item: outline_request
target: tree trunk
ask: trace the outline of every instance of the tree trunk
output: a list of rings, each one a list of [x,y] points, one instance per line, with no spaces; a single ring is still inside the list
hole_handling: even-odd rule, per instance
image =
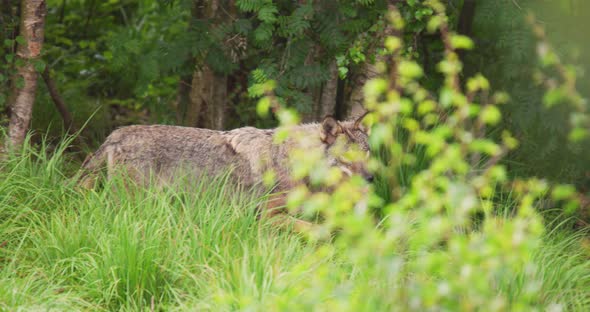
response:
[[[18,79],[22,79],[23,83],[22,88],[14,88],[15,93],[14,100],[11,104],[11,114],[9,126],[9,140],[7,143],[10,148],[20,148],[24,141],[30,122],[32,115],[32,109],[35,97],[38,76],[34,66],[34,62],[39,59],[44,37],[44,26],[46,11],[46,0],[22,0],[21,5],[21,11],[20,34],[24,39],[26,43],[18,46],[17,53],[17,57],[24,60],[24,66],[17,68],[15,83]]]
[[[307,123],[312,122],[316,122],[320,120],[321,102],[323,98],[322,95],[322,90],[319,86],[317,87],[307,87],[304,93],[308,96],[311,101],[311,106],[308,111],[301,114],[303,122]],[[308,66],[318,62],[320,58],[322,53],[321,48],[316,42],[309,51],[306,58],[304,62],[304,66]]]
[[[78,151],[82,152],[88,147],[82,138],[80,129],[75,125],[73,118],[66,105],[57,88],[57,86],[51,76],[49,67],[47,65],[43,73],[42,72],[42,77],[46,85],[48,92],[54,103],[64,122],[64,127],[69,135],[74,136],[74,140],[77,144],[77,146],[72,146]],[[80,160],[84,160],[84,153],[79,153]]]
[[[369,63],[367,62],[362,66],[360,71],[351,79],[351,85],[350,96],[348,102],[346,103],[345,114],[346,117],[353,117],[358,115],[362,115],[364,111],[364,93],[363,89],[365,84],[370,80],[377,77],[379,74],[374,64]]]
[[[80,149],[86,148],[87,146],[83,139],[82,141],[81,134],[82,134],[79,128],[75,124],[71,114],[67,108],[67,106],[62,98],[54,81],[51,76],[49,67],[47,65],[43,73],[42,72],[42,77],[47,87],[49,93],[54,103],[64,122],[64,127],[69,134],[75,136],[74,141],[79,145]]]
[[[319,117],[322,118],[328,115],[335,115],[336,102],[337,100],[338,82],[339,78],[338,73],[338,68],[335,60],[330,63],[329,72],[330,70],[330,77],[322,89],[321,98]]]
[[[197,64],[193,73],[187,106],[185,124],[189,126],[215,129],[220,130],[225,128],[226,118],[229,102],[227,87],[227,75],[216,74],[207,64]],[[193,4],[192,19],[204,19],[208,21],[210,27],[214,27],[222,21],[232,17],[235,13],[234,1],[227,1],[215,0],[211,1],[195,0]]]
[[[460,14],[457,28],[459,33],[463,35],[470,36],[472,31],[472,26],[474,18],[476,5],[476,0],[465,0]]]
[[[185,125],[193,127],[206,127],[207,120],[204,117],[205,110],[207,105],[207,102],[211,100],[212,94],[213,73],[206,65],[201,68],[197,67],[194,69],[189,96],[189,101],[187,107],[185,121]]]
[[[213,82],[211,99],[207,106],[208,110],[208,115],[211,129],[223,130],[225,126],[226,117],[226,113],[228,106],[227,75],[220,75],[213,73]]]
[[[457,29],[458,33],[467,36],[472,36],[472,27],[475,14],[476,4],[476,0],[464,0],[464,3],[460,13]],[[465,63],[465,56],[466,50],[459,50],[458,55],[461,61]]]
[[[226,112],[228,108],[227,75],[216,74],[207,64],[198,64],[193,73],[189,95],[189,101],[187,105],[185,124],[191,126],[208,128],[220,130],[225,128]],[[194,19],[206,19],[210,21],[211,27],[214,27],[230,14],[235,11],[233,1],[225,1],[215,0],[211,1],[195,0],[192,15]],[[226,9],[220,7],[226,5]]]
[[[175,111],[175,116],[176,124],[181,125],[186,125],[185,121],[186,115],[189,100],[190,88],[190,84],[186,81],[190,81],[191,77],[186,78],[183,76],[181,76],[177,87],[176,96],[175,100],[170,103],[173,111]]]
[[[221,130],[225,128],[227,105],[228,107],[227,76],[214,73],[209,66],[205,65],[194,70],[189,97],[189,103],[186,114],[186,123],[188,126],[199,127]]]
[[[51,77],[49,68],[47,65],[42,75],[42,77],[47,87],[49,93],[54,103],[64,122],[64,127],[69,133],[73,134],[77,132],[78,130],[74,124],[72,116],[68,110],[66,105],[59,93],[56,85],[54,81]]]

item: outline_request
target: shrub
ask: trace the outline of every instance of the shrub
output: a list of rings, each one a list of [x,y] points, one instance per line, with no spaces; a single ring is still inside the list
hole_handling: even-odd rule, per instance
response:
[[[555,309],[565,308],[558,296],[548,296],[540,277],[540,268],[532,259],[541,246],[545,229],[542,218],[535,208],[536,202],[548,194],[551,185],[541,179],[510,179],[501,160],[519,144],[500,124],[501,114],[499,107],[509,98],[505,93],[492,93],[487,79],[480,74],[461,81],[462,66],[456,50],[473,48],[470,38],[450,32],[444,6],[438,0],[426,1],[435,13],[428,23],[428,31],[439,33],[444,44],[444,57],[437,65],[444,78],[444,85],[435,93],[420,85],[425,75],[422,68],[404,52],[403,40],[395,35],[386,38],[383,52],[391,56],[386,63],[376,64],[382,75],[365,85],[365,106],[370,112],[364,121],[371,129],[372,158],[369,165],[380,174],[379,193],[376,186],[369,187],[358,177],[345,177],[329,170],[321,158],[309,157],[309,152],[294,152],[291,157],[300,176],[334,189],[330,194],[302,186],[290,193],[289,208],[295,210],[304,207],[304,215],[323,214],[324,221],[309,233],[312,239],[329,239],[329,233],[338,233],[331,242],[318,249],[307,265],[318,263],[317,274],[299,283],[293,293],[300,293],[297,300],[278,298],[274,307],[282,311],[284,301],[290,302],[289,309],[352,310],[527,310],[540,307]],[[267,95],[259,106],[261,112],[274,105],[282,125],[288,126],[298,119],[294,112],[277,104],[273,95]],[[327,258],[342,259],[345,264],[364,269],[350,272],[355,282],[344,282],[347,278],[339,268],[322,260]],[[403,33],[404,21],[395,9],[389,15],[393,33]],[[563,186],[553,189],[562,198],[572,198],[571,188]],[[515,276],[519,276],[519,283],[510,283]],[[380,217],[375,219],[374,210],[379,211]]]

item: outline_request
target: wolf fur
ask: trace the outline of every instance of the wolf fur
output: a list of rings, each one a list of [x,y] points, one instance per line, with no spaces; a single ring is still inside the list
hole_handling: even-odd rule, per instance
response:
[[[81,169],[81,185],[90,188],[94,186],[99,171],[106,167],[109,177],[117,169],[124,169],[133,180],[140,184],[146,185],[151,182],[162,183],[172,182],[181,174],[197,179],[205,175],[220,175],[230,171],[231,179],[247,187],[259,187],[266,171],[271,170],[275,173],[277,180],[273,192],[281,193],[293,188],[296,182],[291,179],[288,160],[290,152],[297,147],[297,140],[289,139],[282,143],[275,143],[273,137],[278,129],[261,129],[247,127],[224,131],[185,127],[160,125],[141,126],[141,125],[120,128],[109,135],[105,141],[94,154],[87,158]],[[329,160],[330,166],[338,166],[345,173],[350,174],[357,173],[371,181],[372,177],[363,163],[350,163],[342,161],[330,151],[339,136],[345,139],[346,146],[353,144],[368,152],[367,131],[360,125],[360,120],[339,122],[331,117],[326,117],[323,122],[299,125],[289,129],[292,134],[304,136],[316,148],[322,148]],[[284,198],[275,198],[270,208],[284,205]]]

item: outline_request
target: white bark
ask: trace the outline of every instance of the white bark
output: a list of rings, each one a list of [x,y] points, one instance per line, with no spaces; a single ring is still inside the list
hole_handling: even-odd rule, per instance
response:
[[[44,26],[46,11],[46,0],[22,0],[21,5],[21,9],[20,36],[24,37],[25,43],[18,46],[17,53],[17,57],[24,60],[25,65],[17,68],[17,72],[14,78],[13,83],[18,79],[23,79],[24,84],[22,88],[14,88],[15,95],[11,97],[15,100],[10,104],[11,110],[11,116],[9,126],[9,139],[7,143],[8,147],[17,149],[21,147],[25,139],[29,126],[32,115],[32,110],[36,92],[38,74],[34,66],[34,61],[39,59],[44,37]]]

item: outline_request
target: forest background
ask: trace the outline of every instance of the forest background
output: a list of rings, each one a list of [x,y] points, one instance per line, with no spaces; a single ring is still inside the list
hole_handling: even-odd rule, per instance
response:
[[[213,309],[239,310],[256,304],[281,310],[287,302],[303,309],[324,304],[387,309],[402,301],[406,308],[441,306],[452,308],[487,307],[504,296],[499,309],[525,304],[584,311],[590,304],[587,291],[590,280],[588,237],[590,177],[590,143],[573,125],[587,123],[587,116],[568,103],[571,89],[578,89],[580,98],[589,98],[590,44],[584,35],[590,24],[590,2],[583,0],[443,0],[449,31],[471,37],[475,47],[457,52],[462,64],[461,85],[469,86],[469,78],[481,73],[489,80],[475,80],[475,88],[503,91],[510,96],[500,108],[503,119],[485,128],[485,139],[505,140],[504,129],[509,129],[520,144],[500,160],[511,182],[535,176],[555,186],[556,201],[534,201],[548,232],[538,231],[536,213],[527,212],[516,193],[528,188],[515,182],[508,192],[499,186],[490,196],[496,208],[491,215],[481,203],[487,221],[502,216],[497,228],[479,228],[477,213],[473,220],[473,231],[449,231],[465,225],[446,215],[449,234],[433,233],[430,222],[439,220],[417,201],[418,226],[401,234],[399,246],[374,237],[392,234],[386,231],[374,233],[372,220],[361,238],[379,243],[356,246],[355,226],[326,251],[281,234],[260,235],[251,216],[239,209],[256,205],[248,199],[231,197],[226,185],[211,183],[211,189],[181,204],[164,195],[149,194],[140,203],[130,193],[114,201],[105,189],[82,195],[69,189],[68,178],[79,168],[81,160],[113,130],[124,125],[161,123],[226,130],[248,125],[264,128],[278,126],[280,119],[258,100],[270,94],[264,86],[273,81],[272,96],[282,108],[296,108],[304,122],[320,121],[327,114],[342,119],[357,115],[367,103],[367,82],[384,75],[379,63],[391,64],[392,36],[403,38],[403,48],[397,56],[406,62],[405,74],[445,101],[447,75],[438,63],[450,55],[444,36],[428,30],[430,22],[440,15],[430,1],[412,0],[275,1],[261,0],[107,0],[1,0],[0,9],[0,129],[23,128],[19,143],[8,136],[2,147],[25,143],[21,157],[13,154],[0,168],[0,232],[0,309],[50,304],[107,310],[154,310],[154,306]],[[22,33],[27,11],[34,20],[33,34],[43,38],[39,54],[27,60],[19,50],[36,42]],[[405,183],[400,201],[382,196],[383,220],[395,219],[386,212],[390,199],[401,211],[418,186]],[[406,22],[403,30],[393,27],[386,15],[395,7]],[[558,78],[564,69],[576,73],[575,85],[562,89]],[[449,259],[481,270],[476,277],[464,277]],[[393,248],[410,266],[384,267],[398,260],[382,250]],[[441,199],[448,206],[460,206],[469,194]],[[471,191],[474,175],[453,175]],[[471,41],[456,36],[455,48],[469,48]],[[558,201],[575,195],[577,210]],[[79,133],[78,138],[64,146],[64,135]],[[543,28],[547,37],[540,40],[533,24]],[[523,270],[522,262],[537,264],[536,270]],[[545,182],[528,186],[533,194]],[[524,243],[514,237],[523,227]],[[417,167],[414,177],[431,170]],[[484,242],[474,247],[469,243],[482,237]],[[415,288],[400,288],[408,279]],[[32,114],[29,136],[27,131],[29,110]],[[290,288],[299,289],[305,296],[294,295]],[[230,207],[230,216],[216,211]],[[321,259],[318,266],[303,259]],[[430,194],[433,198],[444,193],[439,189]],[[542,66],[551,78],[540,76]],[[195,228],[202,229],[200,235],[190,235]],[[388,287],[373,288],[375,281]],[[562,62],[573,66],[551,67]],[[397,292],[377,291],[389,287]],[[180,240],[179,248],[168,248]]]
[[[34,105],[31,127],[36,134],[59,138],[72,122],[76,130],[90,120],[81,137],[89,145],[95,145],[114,129],[123,125],[142,123],[160,123],[220,129],[228,129],[248,125],[268,127],[278,124],[272,117],[262,118],[256,113],[257,94],[250,86],[271,79],[277,81],[276,94],[284,103],[302,112],[304,121],[316,121],[329,114],[343,119],[362,106],[362,85],[377,74],[372,65],[379,57],[381,41],[387,35],[382,17],[389,4],[385,1],[202,1],[97,1],[49,0],[47,4],[45,38],[41,55],[35,66],[41,73],[47,69],[54,91],[72,117],[64,120],[57,110],[46,84],[40,81]],[[567,144],[568,107],[556,105],[548,110],[543,103],[544,89],[532,78],[536,67],[536,41],[525,18],[529,12],[534,12],[547,31],[550,39],[561,55],[584,71],[590,63],[590,49],[584,37],[590,11],[586,1],[543,1],[449,0],[447,7],[452,27],[460,33],[473,36],[476,50],[462,54],[466,76],[480,72],[490,79],[492,86],[511,95],[510,103],[504,106],[505,122],[523,145],[509,157],[511,172],[538,175],[588,188],[588,164],[590,159],[585,147]],[[435,66],[443,50],[441,39],[424,30],[433,11],[420,1],[391,1],[401,10],[409,25],[405,29],[406,51],[425,68],[424,82],[434,89],[443,82]],[[18,1],[2,1],[0,39],[3,43],[0,82],[0,125],[7,126],[10,113],[9,105],[14,89],[23,83],[13,75],[19,60],[15,56],[22,37],[18,35],[20,8]],[[588,79],[583,77],[577,81],[582,94],[588,95]]]

